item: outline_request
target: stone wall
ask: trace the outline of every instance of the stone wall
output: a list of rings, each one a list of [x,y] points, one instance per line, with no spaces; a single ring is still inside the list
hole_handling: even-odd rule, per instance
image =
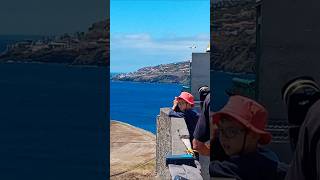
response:
[[[170,179],[170,174],[168,168],[166,168],[165,160],[165,156],[170,154],[171,152],[172,146],[170,130],[171,124],[170,118],[168,114],[170,110],[169,108],[161,108],[160,110],[160,114],[157,118],[157,125],[156,146],[156,170],[157,176],[161,179]]]
[[[160,114],[157,118],[157,122],[156,151],[156,171],[158,179],[171,179],[170,174],[165,162],[165,157],[168,155],[172,155],[185,154],[186,147],[182,141],[181,142],[180,136],[190,136],[184,119],[182,118],[174,118],[168,116],[170,108],[160,108]],[[200,158],[200,163],[204,170],[208,171],[208,165],[209,161],[205,157]],[[202,173],[203,179],[209,179],[209,175],[207,171],[207,173]]]
[[[171,155],[184,154],[186,149],[185,145],[183,143],[180,139],[180,135],[189,135],[185,122],[183,118],[172,118],[168,116],[170,108],[160,108],[160,114],[157,119],[157,129],[156,144],[157,142],[156,149],[156,169],[157,177],[161,179],[171,179],[170,175],[169,170],[166,166],[165,158],[167,155]]]

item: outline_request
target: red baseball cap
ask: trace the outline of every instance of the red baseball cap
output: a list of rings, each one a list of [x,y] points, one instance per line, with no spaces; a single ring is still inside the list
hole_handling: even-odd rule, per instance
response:
[[[187,92],[181,92],[181,94],[176,98],[181,99],[182,99],[193,106],[194,106],[194,99],[193,95]]]
[[[266,125],[267,125],[268,113],[264,107],[255,101],[245,97],[237,95],[229,97],[229,100],[225,106],[219,111],[213,114],[212,119],[212,120],[214,124],[218,123],[221,119],[223,117],[228,116],[240,123],[253,132],[259,134],[260,136],[259,143],[263,145],[266,144],[270,143],[272,137],[271,133],[265,131]]]

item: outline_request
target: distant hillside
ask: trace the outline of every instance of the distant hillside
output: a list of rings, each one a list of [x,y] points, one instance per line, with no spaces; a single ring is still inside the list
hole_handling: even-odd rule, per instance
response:
[[[110,41],[109,30],[110,32],[109,23],[109,19],[92,24],[89,28],[87,32],[78,32],[71,34],[64,34],[60,36],[52,37],[47,37],[40,40],[32,40],[20,41],[13,44],[8,47],[6,52],[0,54],[0,62],[29,62],[52,63],[60,63],[74,65],[90,65],[109,66],[109,49]]]
[[[211,35],[212,39],[211,48],[211,67],[216,70],[238,73],[250,73],[254,72],[256,57],[256,5],[255,1],[251,1],[243,0],[245,1],[233,0],[221,0],[211,6],[211,17],[216,20],[211,22]]]
[[[40,40],[44,37],[43,36],[29,35],[0,35],[0,54],[7,49],[7,45],[9,44],[13,44],[20,41],[33,40]]]
[[[110,79],[111,79],[116,76],[122,73],[110,73]]]
[[[175,83],[188,84],[189,82],[189,76],[190,72],[189,63],[188,61],[186,62],[182,62],[167,64],[162,64],[157,66],[145,67],[140,69],[135,72],[119,74],[113,77],[112,80],[128,81],[145,82],[152,82],[171,83]]]

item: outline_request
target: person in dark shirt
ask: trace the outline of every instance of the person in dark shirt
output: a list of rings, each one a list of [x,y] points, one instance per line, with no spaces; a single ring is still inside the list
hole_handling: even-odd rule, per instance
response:
[[[201,110],[205,110],[205,106],[204,105],[205,100],[209,94],[210,97],[210,88],[206,85],[203,86],[199,87],[198,90],[200,102],[200,108]]]
[[[202,86],[204,87],[199,88],[199,92],[201,104],[201,113],[199,118],[193,135],[194,137],[193,142],[192,142],[194,150],[199,151],[197,152],[201,155],[210,156],[210,145],[206,143],[210,140],[210,126],[209,122],[210,102],[210,94],[209,90],[207,86]]]
[[[227,158],[227,156],[222,148],[218,138],[213,136],[211,140],[210,137],[210,125],[209,121],[210,115],[210,103],[211,95],[208,87],[207,86],[203,86],[198,89],[200,97],[200,98],[201,103],[203,101],[201,108],[201,112],[196,128],[194,132],[193,147],[200,155],[209,156],[211,160],[223,160]],[[213,147],[215,148],[210,148]]]
[[[320,88],[313,78],[305,76],[295,78],[287,83],[282,90],[283,99],[287,107],[288,113],[289,132],[292,149],[295,150],[294,156],[287,174],[286,180],[320,180]]]
[[[276,154],[271,151],[259,146],[270,143],[272,137],[270,133],[264,130],[267,123],[268,113],[264,107],[253,100],[239,95],[230,96],[228,103],[218,112],[212,116],[212,120],[213,124],[217,125],[217,130],[220,141],[225,152],[229,157],[228,159],[221,161],[217,160],[211,161],[209,168],[210,176],[213,177],[217,177],[234,178],[238,180],[272,180],[283,179],[285,175],[285,171],[279,171],[279,160]]]
[[[199,114],[193,109],[194,105],[194,98],[190,93],[186,92],[181,92],[181,94],[177,97],[174,98],[172,110],[169,112],[169,116],[171,117],[175,117],[184,118],[189,132],[189,137],[191,143],[194,137],[193,138],[193,134],[199,117]]]
[[[211,160],[222,160],[227,158],[227,156],[222,148],[219,140],[216,136],[211,139],[210,134],[210,120],[209,122],[210,114],[210,92],[206,97],[203,104],[203,108],[202,110],[198,121],[194,132],[194,138],[192,143],[193,145],[194,150],[196,150],[200,155],[209,156]],[[213,147],[215,148],[210,148]]]

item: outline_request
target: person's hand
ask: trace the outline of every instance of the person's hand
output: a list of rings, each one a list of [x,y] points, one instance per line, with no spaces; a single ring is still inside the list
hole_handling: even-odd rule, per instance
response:
[[[200,155],[209,156],[210,156],[210,144],[205,143],[197,140],[198,139],[193,139],[192,143],[193,147],[193,149],[199,153]]]
[[[178,100],[176,96],[175,99],[174,98],[173,103],[172,110],[175,110],[178,104]]]

